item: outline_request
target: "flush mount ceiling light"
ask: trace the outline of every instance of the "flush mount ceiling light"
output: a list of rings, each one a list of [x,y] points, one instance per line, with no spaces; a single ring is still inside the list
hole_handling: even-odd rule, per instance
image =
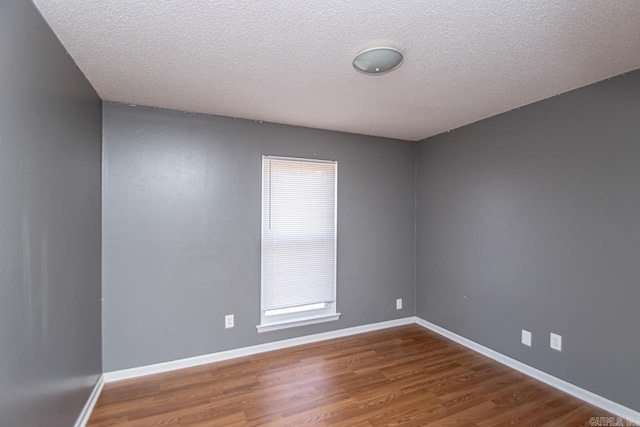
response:
[[[356,70],[365,74],[374,75],[384,74],[394,70],[400,66],[403,62],[403,56],[398,50],[388,47],[375,47],[377,48],[368,49],[363,51],[357,55],[353,62],[353,65]]]

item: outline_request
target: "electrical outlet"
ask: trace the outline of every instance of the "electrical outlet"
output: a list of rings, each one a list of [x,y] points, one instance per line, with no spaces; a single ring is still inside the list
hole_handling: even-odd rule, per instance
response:
[[[526,345],[530,347],[531,347],[532,343],[532,333],[529,331],[523,329],[522,331],[521,340],[522,344]]]
[[[554,333],[550,333],[550,347],[555,350],[560,351],[562,351],[562,336]]]
[[[402,299],[396,299],[396,309],[398,310],[402,309]]]
[[[225,315],[225,328],[233,328],[234,326],[234,315],[232,314],[228,315]]]

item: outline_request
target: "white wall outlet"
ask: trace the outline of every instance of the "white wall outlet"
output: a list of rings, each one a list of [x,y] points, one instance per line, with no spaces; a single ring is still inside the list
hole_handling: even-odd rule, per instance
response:
[[[402,299],[396,299],[396,309],[398,310],[402,309]]]
[[[233,328],[234,326],[234,315],[232,314],[228,315],[225,315],[225,328]]]
[[[521,340],[522,344],[526,345],[530,347],[531,347],[532,343],[532,333],[529,331],[523,329],[522,332],[521,336]]]
[[[550,347],[558,351],[562,351],[562,336],[554,333],[550,333]]]

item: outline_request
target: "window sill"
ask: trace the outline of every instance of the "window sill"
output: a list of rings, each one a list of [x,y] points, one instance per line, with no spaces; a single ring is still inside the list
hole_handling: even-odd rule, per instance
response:
[[[341,314],[342,313],[332,313],[330,314],[325,314],[303,318],[299,318],[280,322],[267,324],[263,324],[256,326],[258,333],[260,333],[278,330],[295,327],[308,325],[325,322],[338,320]]]

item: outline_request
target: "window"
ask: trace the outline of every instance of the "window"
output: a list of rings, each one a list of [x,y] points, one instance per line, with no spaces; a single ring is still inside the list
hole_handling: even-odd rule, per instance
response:
[[[261,323],[258,327],[259,332],[267,331],[337,319],[340,314],[336,312],[336,215],[337,163],[332,161],[310,160],[263,156],[262,209],[262,278]]]

